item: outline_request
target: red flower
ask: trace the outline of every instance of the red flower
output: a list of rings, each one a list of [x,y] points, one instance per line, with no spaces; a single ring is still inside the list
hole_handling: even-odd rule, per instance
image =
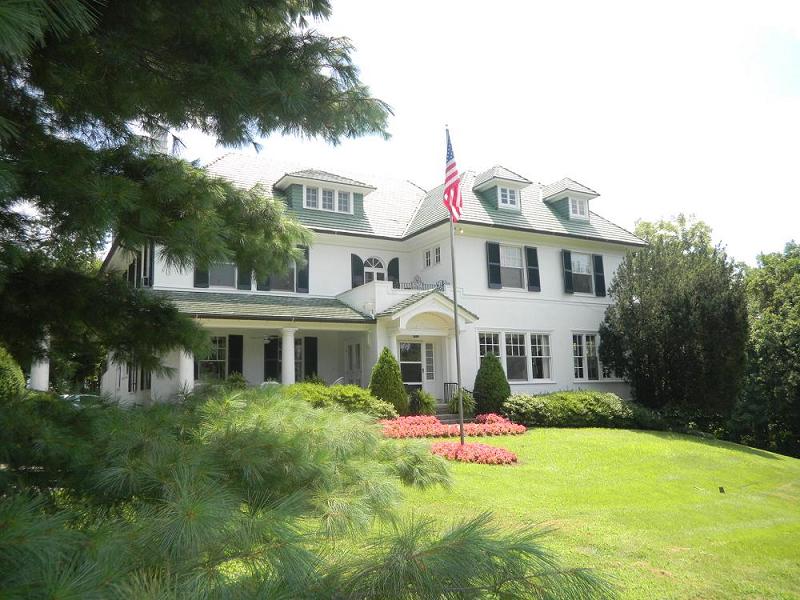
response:
[[[482,464],[511,464],[517,462],[517,456],[513,453],[504,449],[477,443],[467,443],[463,445],[457,442],[437,442],[433,444],[431,449],[434,454],[442,456],[450,460]]]
[[[446,437],[456,437],[460,435],[459,428],[457,424],[443,424],[434,416],[412,416],[379,421],[383,428],[384,436],[391,438]],[[480,415],[479,418],[484,418],[481,422],[465,424],[464,429],[467,436],[477,436],[514,435],[524,433],[526,428],[497,415]]]

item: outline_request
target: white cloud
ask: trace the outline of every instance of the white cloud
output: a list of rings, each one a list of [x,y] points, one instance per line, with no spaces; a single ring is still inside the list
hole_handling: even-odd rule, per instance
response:
[[[478,170],[498,163],[546,183],[567,175],[601,192],[593,209],[629,229],[637,218],[656,219],[685,211],[706,220],[736,258],[752,263],[758,251],[777,251],[791,238],[800,238],[800,194],[796,180],[800,132],[800,5],[794,2],[593,2],[424,2],[415,0],[399,3],[335,0],[332,20],[318,28],[352,38],[364,81],[395,109],[389,142],[374,138],[347,141],[335,149],[322,143],[275,137],[265,140],[263,153],[308,159],[309,164],[402,174],[428,188],[440,183],[444,155],[443,126],[449,122],[459,166]],[[208,159],[222,151],[197,135],[187,135],[187,157]]]

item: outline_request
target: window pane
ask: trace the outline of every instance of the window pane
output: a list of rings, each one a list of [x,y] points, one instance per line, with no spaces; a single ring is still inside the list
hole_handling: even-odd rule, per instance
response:
[[[435,378],[434,363],[433,344],[427,343],[425,346],[425,363],[426,380],[434,380]]]
[[[500,188],[500,200],[502,204],[507,204],[509,196],[508,193],[508,189],[504,188]]]
[[[571,263],[573,275],[573,288],[575,292],[582,293],[592,293],[592,277],[591,256],[587,254],[577,253],[571,253]]]
[[[338,212],[350,212],[350,192],[343,192],[339,191],[338,194]]]
[[[334,210],[334,191],[326,189],[322,191],[322,208],[326,210]]]
[[[439,264],[441,260],[441,254],[440,247],[437,246],[434,250],[435,258],[434,263]]]
[[[499,357],[500,352],[499,343],[499,333],[479,333],[479,347],[480,357],[483,358],[487,354],[491,353]]]
[[[509,380],[527,380],[527,362],[526,355],[525,334],[520,334],[510,333],[505,335],[506,351],[506,358],[507,376]]]
[[[599,380],[599,361],[597,353],[596,335],[586,335],[585,340],[587,363],[587,378],[590,380]]]
[[[584,379],[584,358],[583,335],[572,335],[573,345],[574,379]]]
[[[405,383],[411,382],[422,382],[422,367],[421,363],[402,363],[400,364],[402,379]]]
[[[550,357],[549,336],[540,334],[531,334],[532,377],[535,379],[550,379]]]
[[[214,264],[209,269],[209,286],[226,287],[235,287],[236,281],[236,272],[234,264]]]
[[[421,361],[421,344],[419,343],[401,342],[399,346],[400,348],[400,361]]]
[[[284,274],[274,274],[270,276],[270,286],[271,290],[284,291],[295,291],[295,268],[293,264]]]
[[[500,271],[501,277],[501,283],[502,287],[522,288],[523,284],[524,274],[522,268],[513,268],[501,267]]]
[[[510,246],[501,246],[500,248],[501,252],[500,259],[501,266],[523,268],[522,251],[520,247]]]
[[[318,208],[318,192],[317,188],[305,188],[306,198],[306,206],[313,208]]]
[[[593,292],[592,283],[592,275],[577,275],[573,274],[573,288],[574,292],[581,293],[587,293],[591,294]]]

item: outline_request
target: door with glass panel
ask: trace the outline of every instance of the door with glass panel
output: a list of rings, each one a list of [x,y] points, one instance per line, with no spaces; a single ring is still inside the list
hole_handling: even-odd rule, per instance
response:
[[[434,342],[399,341],[399,360],[403,382],[408,392],[418,389],[422,389],[436,398],[441,396],[441,387],[435,347]]]

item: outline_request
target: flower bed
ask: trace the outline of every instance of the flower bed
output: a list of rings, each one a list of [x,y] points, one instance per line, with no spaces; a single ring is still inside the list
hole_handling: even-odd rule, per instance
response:
[[[504,449],[478,443],[467,443],[462,446],[459,442],[437,442],[433,444],[431,449],[434,454],[439,455],[447,459],[465,462],[483,464],[512,464],[517,462],[517,457],[514,453]]]
[[[390,438],[454,437],[460,436],[459,426],[455,424],[442,424],[436,416],[413,416],[379,421],[383,428],[383,435]],[[524,433],[526,428],[496,415],[490,415],[497,418],[487,422],[469,423],[464,425],[465,436],[482,436],[515,435]]]

